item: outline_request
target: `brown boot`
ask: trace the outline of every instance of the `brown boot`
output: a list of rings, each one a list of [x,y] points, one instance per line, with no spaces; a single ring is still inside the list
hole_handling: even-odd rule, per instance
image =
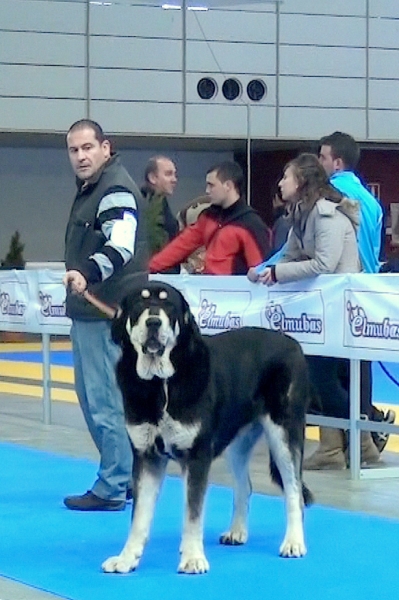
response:
[[[371,433],[368,431],[362,431],[360,435],[361,435],[361,465],[370,465],[375,464],[379,461],[380,457],[380,453],[373,440]],[[349,468],[349,446],[348,446],[345,453],[347,460],[348,466]]]
[[[372,434],[368,431],[361,431],[361,464],[365,463],[369,465],[374,464],[378,462],[380,458],[380,453],[373,441]]]
[[[344,451],[344,445],[345,435],[342,430],[328,427],[320,427],[320,442],[318,447],[312,455],[303,461],[303,469],[310,470],[341,470],[346,468],[346,463]]]

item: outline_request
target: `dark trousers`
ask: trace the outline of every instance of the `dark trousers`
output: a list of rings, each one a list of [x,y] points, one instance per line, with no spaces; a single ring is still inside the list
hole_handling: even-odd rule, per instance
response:
[[[339,418],[349,418],[350,411],[349,402],[349,383],[350,365],[349,360],[333,357],[307,356],[310,380],[318,396],[321,412],[325,416],[329,416]],[[365,414],[370,420],[379,421],[383,420],[384,414],[372,405],[372,377],[371,362],[367,361],[361,361],[360,366],[360,380],[361,384],[360,397],[360,410],[361,414]]]

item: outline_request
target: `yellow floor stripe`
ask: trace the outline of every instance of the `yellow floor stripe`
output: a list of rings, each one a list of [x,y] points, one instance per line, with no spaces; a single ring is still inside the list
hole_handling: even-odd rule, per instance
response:
[[[0,393],[22,396],[29,396],[35,398],[43,398],[43,387],[38,385],[20,384],[0,381]],[[76,393],[72,390],[63,389],[55,387],[51,389],[51,397],[53,401],[62,401],[66,402],[77,403]]]
[[[0,352],[3,353],[22,352],[20,353],[33,351],[34,352],[40,352],[42,349],[42,344],[39,342],[10,342],[4,343],[0,343]],[[63,351],[71,350],[71,341],[63,341],[55,342],[51,341],[50,346],[51,350],[65,350]]]
[[[43,371],[41,363],[35,363],[16,361],[0,360],[0,376],[14,377],[30,379],[37,381],[42,381],[43,377]],[[63,383],[73,383],[73,371],[72,367],[51,365],[50,370],[50,374],[52,381],[55,381]]]

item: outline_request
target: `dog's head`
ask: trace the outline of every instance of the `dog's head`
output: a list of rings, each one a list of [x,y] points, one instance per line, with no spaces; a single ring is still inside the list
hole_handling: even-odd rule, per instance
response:
[[[136,369],[138,376],[143,379],[151,379],[155,376],[166,379],[172,376],[175,370],[170,358],[170,354],[177,344],[178,339],[182,340],[189,330],[193,333],[197,328],[188,304],[180,292],[168,284],[157,281],[150,281],[144,285],[132,289],[123,299],[119,310],[112,324],[112,339],[121,346],[123,350],[132,345],[138,356]]]

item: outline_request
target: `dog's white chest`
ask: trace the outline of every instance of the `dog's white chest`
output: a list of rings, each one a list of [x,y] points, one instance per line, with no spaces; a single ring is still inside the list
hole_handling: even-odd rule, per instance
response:
[[[198,434],[200,428],[200,424],[193,424],[189,425],[183,424],[173,418],[165,411],[158,425],[154,425],[146,423],[139,425],[127,425],[128,434],[136,450],[143,452],[157,445],[157,438],[162,440],[164,453],[173,456],[176,450],[184,451],[192,447],[194,441]]]

